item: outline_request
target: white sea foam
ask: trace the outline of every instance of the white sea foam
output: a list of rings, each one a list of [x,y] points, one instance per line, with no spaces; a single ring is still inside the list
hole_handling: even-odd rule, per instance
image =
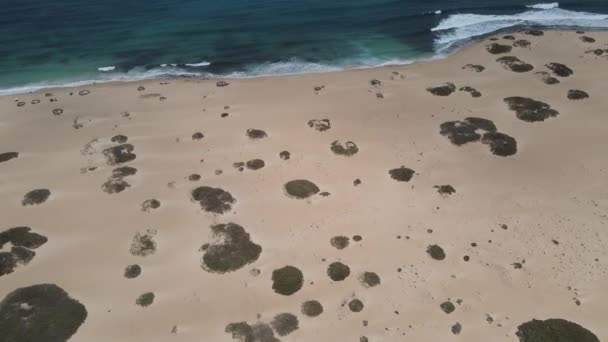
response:
[[[440,14],[443,12],[440,10],[438,10],[433,13],[435,14]]]
[[[548,9],[557,8],[559,7],[559,3],[555,2],[553,3],[542,3],[530,5],[526,6],[526,7],[530,8],[539,9]]]
[[[103,72],[106,72],[113,71],[117,68],[114,66],[108,66],[104,67],[100,67],[96,70]]]
[[[452,14],[441,21],[432,31],[436,32],[435,45],[435,50],[441,52],[457,43],[463,41],[499,30],[521,25],[536,26],[563,27],[608,28],[608,15],[583,12],[579,12],[566,10],[555,7],[547,9],[533,9],[522,13],[511,15]]]
[[[185,64],[186,66],[193,67],[197,67],[208,66],[212,63],[206,61],[202,61],[202,62],[190,64]]]

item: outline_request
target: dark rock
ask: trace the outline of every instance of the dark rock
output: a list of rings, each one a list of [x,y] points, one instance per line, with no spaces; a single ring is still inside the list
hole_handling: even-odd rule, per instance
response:
[[[109,165],[113,165],[128,162],[136,159],[136,154],[132,152],[134,151],[134,146],[130,144],[123,144],[105,149],[102,151],[106,158]]]
[[[577,100],[589,98],[589,96],[587,92],[580,90],[572,89],[568,91],[567,98],[571,100]]]
[[[574,73],[572,69],[563,64],[554,62],[552,63],[546,64],[545,66],[549,69],[556,75],[562,77],[567,77],[573,74]]]
[[[279,153],[279,157],[284,160],[289,160],[291,155],[292,154],[288,151],[283,151]]]
[[[279,269],[274,270],[272,274],[272,279],[273,283],[272,288],[275,292],[282,295],[287,296],[291,295],[297,292],[302,288],[304,280],[303,274],[298,268],[291,266],[286,266]]]
[[[84,305],[72,298],[62,289],[54,284],[40,284],[17,289],[7,295],[0,303],[0,322],[1,340],[9,342],[31,341],[60,342],[69,340],[87,318],[87,311]]]
[[[381,284],[381,280],[379,276],[374,272],[365,272],[360,276],[359,280],[361,284],[365,287],[369,288],[377,286]]]
[[[521,342],[600,342],[597,336],[592,332],[576,323],[561,319],[556,319],[538,320],[534,319],[530,321],[519,325],[516,334]]]
[[[331,128],[331,124],[329,119],[315,119],[308,121],[308,126],[315,129],[316,130],[321,132],[329,130]]]
[[[535,36],[543,36],[544,34],[544,32],[540,30],[532,29],[524,31],[525,34]]]
[[[112,172],[112,177],[119,178],[121,178],[134,175],[137,173],[137,169],[133,167],[127,166],[122,166],[124,167],[115,168]]]
[[[527,48],[531,46],[531,42],[530,42],[527,40],[522,39],[514,42],[513,45],[515,47]]]
[[[471,70],[477,72],[483,72],[485,69],[485,67],[481,65],[469,64],[466,65],[462,67],[462,69]]]
[[[389,170],[389,174],[392,179],[402,182],[409,182],[413,177],[415,173],[415,171],[411,169],[401,166],[401,167]]]
[[[126,267],[124,273],[124,277],[128,279],[132,279],[138,277],[141,273],[141,268],[139,265],[135,264],[134,264]]]
[[[547,72],[543,71],[540,71],[535,73],[545,84],[551,85],[560,83],[560,82],[557,78],[553,77]]]
[[[453,186],[449,185],[435,185],[434,188],[437,189],[438,193],[442,195],[443,196],[447,196],[451,195],[456,192],[456,191]]]
[[[515,40],[515,37],[512,35],[506,35],[502,37],[503,39],[508,40]]]
[[[353,185],[355,186],[359,186],[362,182],[360,179],[356,179],[353,181]]]
[[[357,146],[354,142],[350,141],[348,141],[343,144],[337,140],[333,142],[332,143],[330,147],[331,151],[335,154],[341,155],[349,157],[354,155],[354,154],[358,153],[359,150]]]
[[[340,262],[334,262],[329,265],[327,271],[328,276],[334,281],[342,281],[346,279],[350,274],[350,268],[346,265]]]
[[[586,43],[594,43],[597,41],[594,38],[586,36],[583,36],[579,37],[580,40]]]
[[[140,85],[140,86],[137,87],[137,90],[140,91],[144,91],[145,89],[145,87]]]
[[[78,94],[82,96],[90,94],[90,91],[88,90],[81,90],[83,91],[79,91]]]
[[[319,302],[315,300],[311,300],[304,302],[301,306],[301,313],[309,317],[316,317],[323,313],[323,307],[320,302]]]
[[[288,313],[283,313],[276,315],[273,319],[270,324],[276,333],[280,336],[286,336],[295,331],[299,328],[299,322],[296,316],[292,314]]]
[[[493,132],[497,131],[497,129],[495,125],[492,120],[482,118],[474,117],[468,117],[464,119],[464,122],[476,128],[476,129],[480,129],[489,132]]]
[[[124,135],[115,135],[115,136],[111,138],[111,142],[112,142],[120,144],[126,143],[128,139],[128,137]]]
[[[504,69],[519,73],[528,72],[534,69],[532,65],[525,62],[514,56],[507,56],[496,59],[496,61],[502,65]]]
[[[144,211],[148,212],[151,210],[159,208],[161,204],[157,199],[147,199],[149,200],[145,200],[142,204],[142,211]]]
[[[371,85],[374,86],[378,86],[382,85],[382,82],[376,79],[372,79],[370,82]]]
[[[107,193],[110,194],[114,194],[119,193],[125,190],[131,186],[131,185],[122,178],[116,178],[112,177],[102,184],[102,190]]]
[[[455,306],[452,302],[448,301],[441,303],[440,306],[441,310],[445,312],[447,314],[449,314],[455,311]]]
[[[6,243],[10,242],[12,246],[16,246],[23,247],[30,249],[35,249],[45,244],[48,240],[47,236],[42,235],[32,232],[30,227],[21,226],[23,227],[16,227],[8,229],[0,233],[0,249],[2,249]]]
[[[57,116],[62,114],[65,111],[61,108],[57,108],[52,110],[52,114]]]
[[[0,163],[8,161],[19,157],[19,153],[17,152],[6,152],[4,153],[0,153]]]
[[[148,292],[140,295],[136,300],[136,305],[143,307],[147,307],[153,304],[155,297],[154,293],[150,292]]]
[[[43,203],[47,201],[51,194],[50,190],[46,189],[37,189],[29,192],[25,194],[22,203],[23,206],[34,205],[38,205]]]
[[[511,52],[512,48],[510,45],[504,45],[496,43],[493,43],[486,46],[486,51],[492,54],[499,54]]]
[[[510,110],[515,111],[517,118],[527,122],[534,122],[543,121],[549,118],[559,115],[559,112],[551,108],[550,104],[524,97],[515,96],[513,97],[508,97],[503,100],[508,104]]]
[[[459,88],[459,91],[464,91],[470,93],[472,97],[476,98],[482,96],[482,94],[474,88],[473,88],[469,86],[466,86]]]
[[[264,167],[265,166],[265,162],[263,160],[259,159],[255,159],[247,161],[246,166],[248,169],[253,170],[258,170]]]
[[[348,246],[350,242],[348,237],[344,236],[335,236],[330,239],[330,245],[339,250],[341,250],[347,247],[349,247]]]
[[[211,229],[216,242],[211,243],[205,246],[201,265],[204,270],[215,273],[221,273],[232,272],[240,269],[246,265],[254,262],[258,259],[262,251],[262,247],[251,241],[250,234],[240,225],[232,223],[220,224],[212,225]]]
[[[267,133],[265,131],[258,129],[247,129],[246,134],[249,138],[254,139],[260,139],[265,138],[267,137]]]
[[[17,106],[20,107],[25,106],[26,103],[22,101],[18,101],[20,102],[17,102]]]
[[[291,197],[298,199],[304,199],[316,194],[320,191],[317,185],[307,180],[293,180],[288,182],[284,185],[284,189],[287,194]]]
[[[451,332],[455,335],[459,335],[462,330],[462,326],[461,324],[457,322],[451,328]]]
[[[495,132],[488,132],[483,135],[481,142],[490,146],[491,151],[494,155],[503,156],[503,157],[513,155],[517,152],[517,144],[515,139],[508,135],[503,133]]]
[[[157,248],[157,244],[153,237],[157,234],[155,230],[149,229],[143,232],[137,232],[134,237],[131,244],[130,249],[130,253],[135,256],[139,256],[146,257],[154,254]]]
[[[216,84],[217,87],[224,87],[229,85],[229,83],[224,81],[218,81]]]
[[[429,245],[427,248],[427,252],[431,257],[432,259],[437,260],[443,260],[445,259],[446,255],[444,251],[440,246],[436,245]]]
[[[192,199],[200,204],[202,209],[208,212],[218,214],[222,214],[231,209],[236,200],[230,193],[220,188],[214,188],[206,186],[195,188],[191,193]]]
[[[359,312],[363,310],[364,306],[363,302],[361,300],[357,299],[352,299],[348,304],[350,311],[355,312]]]
[[[188,180],[191,181],[199,181],[202,177],[198,174],[192,174],[188,176]]]
[[[200,132],[195,132],[192,136],[192,140],[200,140],[204,138],[204,134]]]
[[[448,96],[456,90],[456,86],[452,83],[448,82],[443,85],[434,87],[430,87],[426,89],[429,92],[436,96]]]

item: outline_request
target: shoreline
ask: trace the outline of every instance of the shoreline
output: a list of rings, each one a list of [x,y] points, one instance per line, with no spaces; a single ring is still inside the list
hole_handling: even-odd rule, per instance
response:
[[[17,96],[23,94],[32,94],[45,92],[62,89],[74,89],[84,87],[91,87],[101,85],[113,85],[135,83],[140,82],[173,81],[188,80],[203,81],[238,80],[259,79],[281,77],[289,77],[307,75],[318,75],[361,71],[373,69],[394,68],[426,63],[443,60],[481,43],[492,37],[498,37],[503,35],[520,33],[528,29],[532,29],[537,28],[547,32],[574,32],[580,29],[589,32],[607,32],[608,28],[561,28],[559,27],[547,28],[540,26],[531,26],[527,27],[521,27],[514,30],[513,28],[503,29],[476,37],[464,42],[460,42],[456,46],[448,48],[445,52],[435,52],[432,56],[416,58],[401,63],[364,66],[337,70],[313,72],[301,72],[281,74],[256,75],[237,77],[214,75],[210,77],[199,75],[189,75],[177,76],[173,75],[161,76],[154,76],[122,80],[100,80],[90,81],[86,80],[70,82],[59,85],[49,85],[49,86],[33,84],[14,87],[3,90],[0,89],[0,97],[9,96]],[[11,90],[21,88],[38,88],[34,90]],[[118,77],[127,76],[124,73]],[[325,67],[334,67],[329,65]]]

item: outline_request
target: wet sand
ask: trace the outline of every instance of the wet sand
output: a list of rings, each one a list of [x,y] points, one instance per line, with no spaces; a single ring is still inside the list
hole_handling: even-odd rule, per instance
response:
[[[608,132],[608,97],[603,96],[608,75],[608,32],[531,31],[502,34],[468,46],[445,59],[407,65],[330,73],[233,80],[172,79],[95,85],[0,97],[0,265],[11,272],[0,274],[0,313],[19,316],[14,304],[28,305],[27,296],[41,296],[40,318],[73,306],[79,311],[56,328],[71,341],[216,341],[516,341],[544,331],[571,331],[587,341],[608,340],[608,156],[605,143]],[[29,248],[11,228],[26,227],[46,241]],[[5,326],[0,326],[19,337],[18,323]]]

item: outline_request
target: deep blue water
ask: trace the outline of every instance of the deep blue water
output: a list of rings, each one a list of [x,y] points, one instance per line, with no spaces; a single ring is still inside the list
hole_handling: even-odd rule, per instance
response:
[[[391,63],[400,63],[444,53],[464,42],[494,31],[515,26],[573,26],[589,28],[608,28],[608,0],[568,0],[535,8],[526,7],[540,2],[525,0],[224,0],[219,1],[173,0],[3,0],[0,9],[0,94],[35,89],[34,85],[66,83],[89,80],[134,79],[167,75],[190,75],[242,77],[255,75],[326,71]]]

